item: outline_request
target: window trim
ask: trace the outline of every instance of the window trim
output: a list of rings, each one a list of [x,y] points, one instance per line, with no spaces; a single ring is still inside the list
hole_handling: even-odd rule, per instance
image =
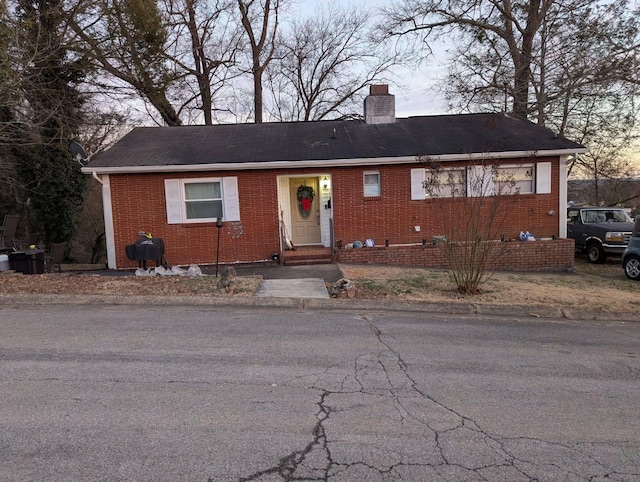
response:
[[[493,180],[496,194],[505,195],[521,195],[536,194],[536,163],[524,163],[520,164],[498,164],[494,167],[496,171]],[[530,190],[525,192],[521,191],[516,188],[512,191],[500,191],[500,183],[505,181],[499,181],[499,170],[507,170],[509,169],[514,170],[527,169],[531,169],[531,174],[530,178],[531,186]],[[515,182],[524,182],[526,179],[519,181],[516,178]]]
[[[165,204],[167,220],[167,224],[202,224],[215,222],[217,218],[186,219],[185,184],[203,182],[221,182],[221,188],[223,221],[235,222],[240,221],[240,212],[238,190],[238,178],[234,176],[227,177],[180,178],[164,179]]]
[[[468,179],[469,177],[468,168],[464,166],[460,166],[456,167],[444,167],[437,173],[441,175],[446,173],[448,178],[448,173],[453,172],[453,173],[457,172],[462,174],[460,181],[455,183],[454,190],[459,188],[461,192],[451,192],[448,185],[444,186],[447,192],[443,194],[437,193],[438,194],[433,194],[426,192],[426,198],[431,199],[442,199],[458,197],[468,197]],[[429,169],[425,169],[425,182],[431,174]],[[439,190],[441,190],[443,186],[439,186]]]
[[[372,170],[368,171],[363,171],[363,197],[368,198],[378,198],[382,196],[381,189],[381,174],[379,170],[375,171]],[[377,184],[366,184],[366,175],[377,175]],[[367,186],[377,186],[377,194],[367,194]]]
[[[222,217],[224,219],[225,212],[224,193],[224,188],[222,178],[198,178],[190,179],[186,179],[180,179],[181,211],[183,223],[200,223],[215,222],[218,217],[202,218],[189,218],[187,212],[187,204],[190,202],[205,201],[221,201]],[[187,200],[186,191],[186,186],[189,184],[212,184],[214,183],[218,183],[220,187],[220,198],[200,199]]]

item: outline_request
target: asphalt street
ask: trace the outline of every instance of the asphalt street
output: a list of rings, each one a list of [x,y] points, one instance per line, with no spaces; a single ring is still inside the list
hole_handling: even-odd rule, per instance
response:
[[[640,323],[584,321],[393,312],[199,306],[30,305],[0,305],[0,481],[35,480],[238,481],[242,480],[419,481],[640,480]]]

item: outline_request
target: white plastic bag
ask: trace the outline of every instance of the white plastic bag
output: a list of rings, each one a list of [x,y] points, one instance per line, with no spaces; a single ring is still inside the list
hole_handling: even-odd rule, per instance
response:
[[[159,266],[154,268],[153,269],[154,274],[158,275],[163,276],[171,275],[172,273],[168,270],[163,267],[163,266]]]
[[[191,265],[190,265],[187,271],[186,275],[191,277],[202,276],[202,272],[198,265],[194,264],[193,264]]]
[[[140,268],[135,271],[135,276],[153,276],[157,275],[164,276],[190,276],[188,277],[202,276],[202,272],[198,265],[192,263],[187,270],[179,266],[173,266],[169,269],[164,268],[163,266],[159,266],[154,268],[144,269]]]
[[[185,269],[180,267],[181,266],[172,266],[169,274],[174,275],[180,276],[184,276],[186,275],[186,271]]]

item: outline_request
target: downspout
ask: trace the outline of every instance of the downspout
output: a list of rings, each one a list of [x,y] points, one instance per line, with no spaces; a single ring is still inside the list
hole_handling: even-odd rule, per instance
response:
[[[559,161],[559,203],[558,207],[559,211],[559,238],[567,238],[567,216],[568,194],[568,162],[571,157],[573,157],[574,163],[577,158],[577,153],[572,156],[560,156]]]
[[[102,194],[105,238],[107,251],[107,265],[109,269],[117,269],[116,262],[115,241],[113,219],[112,199],[111,197],[110,178],[108,174],[98,176],[96,172],[92,170],[92,177],[98,181],[102,186]]]
[[[92,177],[98,182],[102,185],[104,185],[104,183],[102,179],[100,178],[96,172],[97,171],[92,171]]]

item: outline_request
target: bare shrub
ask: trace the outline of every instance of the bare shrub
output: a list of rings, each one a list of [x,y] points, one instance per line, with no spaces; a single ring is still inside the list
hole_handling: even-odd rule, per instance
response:
[[[508,214],[506,203],[521,191],[521,183],[526,183],[533,175],[533,171],[522,165],[516,166],[511,164],[507,169],[490,161],[476,161],[463,166],[458,165],[444,166],[442,162],[419,156],[418,161],[424,165],[426,172],[423,184],[427,197],[426,202],[439,214],[438,221],[444,235],[442,239],[445,256],[450,268],[453,280],[459,292],[465,294],[476,294],[480,292],[480,288],[493,274],[488,268],[496,243],[501,237],[502,228]]]

